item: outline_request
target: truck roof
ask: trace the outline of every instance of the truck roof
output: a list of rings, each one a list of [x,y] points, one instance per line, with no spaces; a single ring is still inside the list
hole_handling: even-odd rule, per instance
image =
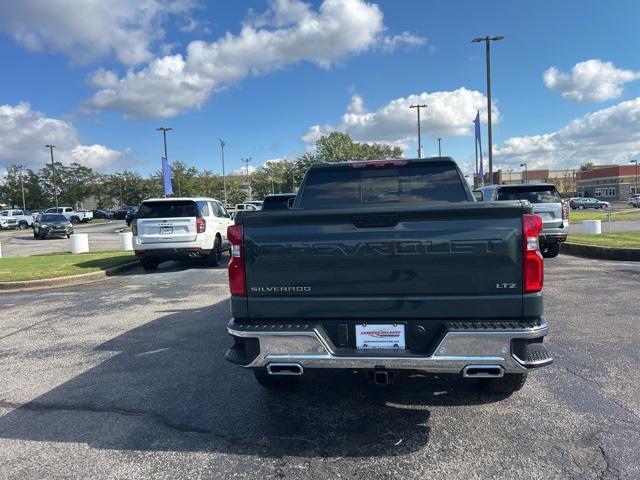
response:
[[[152,201],[156,202],[169,201],[212,201],[221,202],[215,198],[209,197],[197,196],[192,197],[169,197],[153,198],[149,198],[142,201],[147,202]]]

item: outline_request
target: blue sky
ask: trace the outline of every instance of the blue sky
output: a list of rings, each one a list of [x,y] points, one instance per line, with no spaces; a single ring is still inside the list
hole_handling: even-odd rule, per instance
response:
[[[156,126],[170,126],[168,158],[220,172],[219,136],[228,143],[225,152],[229,170],[240,167],[240,157],[251,156],[256,167],[267,160],[299,154],[312,146],[315,135],[336,129],[346,131],[359,141],[383,141],[401,146],[409,157],[416,154],[415,112],[407,107],[415,99],[429,104],[423,125],[424,155],[437,154],[436,137],[443,136],[443,151],[469,170],[475,149],[470,127],[476,108],[486,111],[484,47],[469,41],[477,35],[504,35],[506,39],[492,46],[495,163],[498,167],[518,169],[524,160],[534,167],[565,168],[589,161],[597,163],[622,163],[640,154],[640,81],[636,31],[640,10],[638,2],[387,1],[367,2],[363,0],[216,2],[150,0],[147,11],[123,0],[104,2],[110,9],[79,1],[62,1],[49,11],[31,0],[17,2],[2,0],[3,17],[0,21],[0,55],[5,65],[0,81],[0,169],[17,162],[36,168],[48,158],[41,145],[56,142],[62,161],[80,161],[107,172],[129,167],[145,173],[158,169],[163,146]]]

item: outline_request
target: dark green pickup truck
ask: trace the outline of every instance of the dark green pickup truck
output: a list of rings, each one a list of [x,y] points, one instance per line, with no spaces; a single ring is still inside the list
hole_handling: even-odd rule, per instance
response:
[[[542,223],[528,202],[476,202],[456,163],[448,158],[415,160],[390,160],[313,165],[308,172],[290,210],[244,212],[227,231],[233,249],[229,270],[232,318],[227,328],[234,341],[226,356],[229,361],[253,370],[261,385],[273,388],[290,382],[310,368],[365,370],[376,383],[387,384],[399,369],[456,374],[485,381],[492,392],[506,395],[522,387],[529,369],[546,365],[553,361],[542,342],[548,328],[543,313],[543,262],[537,242]]]

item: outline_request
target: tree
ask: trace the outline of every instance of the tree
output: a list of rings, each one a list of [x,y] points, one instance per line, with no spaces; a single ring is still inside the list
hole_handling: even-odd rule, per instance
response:
[[[580,165],[580,170],[583,171],[591,170],[593,169],[595,165],[592,162],[588,162]]]

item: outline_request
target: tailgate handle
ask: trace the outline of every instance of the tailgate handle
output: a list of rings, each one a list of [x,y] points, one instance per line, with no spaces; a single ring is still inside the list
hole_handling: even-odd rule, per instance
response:
[[[398,222],[398,215],[370,214],[372,215],[361,215],[353,216],[352,220],[354,225],[359,228],[370,228],[391,227],[395,227]]]

